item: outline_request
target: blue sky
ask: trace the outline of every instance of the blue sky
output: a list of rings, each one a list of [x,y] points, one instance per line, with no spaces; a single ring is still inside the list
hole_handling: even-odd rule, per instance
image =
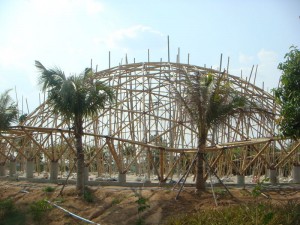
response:
[[[47,67],[59,66],[67,74],[80,73],[85,67],[89,66],[92,58],[94,65],[98,65],[99,70],[108,68],[108,52],[111,51],[112,67],[124,61],[125,54],[128,54],[129,64],[135,58],[136,62],[147,60],[147,49],[150,49],[150,61],[167,61],[167,36],[170,35],[171,61],[175,61],[177,52],[180,46],[181,62],[186,63],[188,52],[190,56],[190,64],[211,66],[215,68],[219,66],[220,54],[223,53],[224,67],[229,56],[230,62],[229,74],[240,76],[242,69],[244,77],[249,76],[253,64],[258,66],[258,70],[256,83],[261,87],[263,81],[267,90],[277,86],[281,74],[277,69],[278,62],[282,62],[291,45],[300,46],[300,0],[294,0],[191,0],[187,1],[171,0],[114,0],[108,1],[91,0],[0,0],[0,93],[7,89],[16,88],[20,110],[23,95],[23,109],[27,114],[26,98],[31,112],[38,105],[40,89],[37,83],[38,74],[34,66],[34,60],[39,60]],[[15,99],[15,90],[10,93]]]

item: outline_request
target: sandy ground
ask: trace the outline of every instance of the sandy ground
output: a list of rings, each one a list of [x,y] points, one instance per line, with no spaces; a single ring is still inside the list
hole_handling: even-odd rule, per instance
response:
[[[193,187],[185,187],[176,201],[175,198],[178,192],[178,188],[174,190],[170,187],[133,188],[127,187],[103,186],[94,186],[89,188],[93,195],[93,202],[89,203],[85,201],[77,195],[74,185],[69,185],[64,188],[63,195],[59,196],[62,185],[39,183],[30,183],[26,181],[13,181],[4,179],[0,181],[0,200],[11,198],[18,207],[27,207],[32,202],[43,199],[47,199],[53,202],[71,212],[101,225],[130,224],[135,224],[139,217],[137,200],[139,195],[147,199],[147,203],[150,207],[143,211],[140,215],[147,224],[163,224],[170,217],[181,214],[190,214],[205,209],[212,208],[216,209],[234,204],[239,204],[254,201],[251,192],[253,186],[245,189],[233,187],[229,189],[233,197],[229,195],[223,187],[215,187],[216,198],[218,206],[216,206],[210,187],[206,192],[199,194],[195,194]],[[266,201],[268,196],[274,203],[292,200],[300,200],[300,185],[295,185],[283,188],[275,187],[259,197],[259,201]],[[74,218],[58,208],[55,208],[50,211],[43,224],[56,225],[79,224],[88,224]],[[55,191],[51,193],[46,193],[43,189],[49,186],[54,187]]]

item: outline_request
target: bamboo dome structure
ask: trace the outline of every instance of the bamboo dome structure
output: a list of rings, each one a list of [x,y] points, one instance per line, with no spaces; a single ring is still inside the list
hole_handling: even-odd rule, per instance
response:
[[[131,172],[137,174],[156,174],[161,182],[165,181],[177,173],[183,173],[196,151],[197,146],[196,131],[189,118],[184,112],[170,87],[171,83],[180,91],[184,91],[184,78],[199,72],[203,74],[211,73],[215,76],[220,76],[220,71],[189,64],[164,62],[142,62],[122,65],[96,72],[94,79],[104,81],[114,88],[117,97],[116,102],[106,107],[101,114],[84,122],[84,142],[86,165],[90,172],[95,171],[100,175],[104,173],[114,173],[125,174]],[[224,176],[231,174],[250,174],[263,175],[268,168],[277,169],[290,175],[292,165],[299,162],[298,153],[300,142],[279,138],[275,122],[278,117],[280,106],[276,104],[272,95],[248,81],[234,75],[226,74],[232,88],[259,106],[263,110],[243,113],[229,117],[209,130],[207,145],[208,159],[210,165],[219,175]],[[1,148],[0,163],[4,163],[10,160],[44,162],[55,162],[59,164],[61,170],[70,169],[74,163],[75,151],[72,133],[72,125],[59,115],[53,113],[45,101],[22,121],[18,126],[14,126],[6,133],[1,133]]]

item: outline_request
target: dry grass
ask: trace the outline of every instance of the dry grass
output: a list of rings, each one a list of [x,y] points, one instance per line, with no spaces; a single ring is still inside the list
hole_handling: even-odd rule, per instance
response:
[[[62,207],[82,217],[93,221],[102,225],[129,224],[136,224],[140,217],[144,224],[172,224],[170,218],[174,218],[174,216],[183,215],[176,219],[184,218],[184,215],[195,215],[195,217],[203,217],[196,214],[199,212],[206,212],[212,215],[224,215],[229,220],[230,210],[238,212],[253,210],[251,207],[255,202],[250,190],[244,190],[235,188],[229,189],[235,198],[230,197],[227,193],[220,189],[216,191],[217,197],[218,207],[216,207],[211,191],[196,195],[193,188],[185,188],[176,202],[175,197],[178,192],[165,188],[153,188],[133,189],[125,187],[89,187],[89,191],[92,201],[87,201],[78,196],[74,186],[66,186],[62,196],[58,196],[61,186],[57,185],[30,183],[22,181],[16,182],[0,180],[0,202],[10,198],[15,209],[22,209],[22,212],[27,212],[27,216],[20,220],[24,223],[6,223],[9,224],[39,224],[29,216],[30,205],[41,200],[46,199],[56,203]],[[265,193],[272,199],[270,200],[262,196],[257,197],[257,202],[261,202],[287,206],[286,202],[298,201],[300,197],[299,191],[286,191]],[[46,212],[45,220],[42,224],[56,225],[77,224],[85,224],[56,208],[54,208]],[[140,196],[147,199],[147,203],[150,207],[141,212],[137,211],[139,206],[137,202]],[[54,192],[45,192],[45,187],[50,187],[54,188]],[[20,218],[25,214],[19,214]],[[229,210],[228,212],[222,210]]]

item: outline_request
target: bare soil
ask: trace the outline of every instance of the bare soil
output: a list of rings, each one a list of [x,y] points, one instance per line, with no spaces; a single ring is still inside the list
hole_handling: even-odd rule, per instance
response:
[[[251,189],[231,188],[229,189],[233,197],[228,194],[224,188],[219,187],[215,189],[217,202],[218,206],[216,206],[211,190],[205,192],[196,194],[193,187],[185,187],[176,201],[175,198],[179,191],[164,187],[140,188],[116,187],[112,186],[106,187],[99,186],[88,187],[92,195],[93,202],[87,202],[83,198],[78,196],[74,185],[66,186],[61,197],[59,193],[63,185],[35,183],[31,183],[24,181],[20,181],[0,180],[0,201],[11,197],[17,207],[28,208],[31,203],[39,200],[46,199],[81,217],[103,225],[129,225],[137,223],[139,216],[144,220],[144,224],[164,224],[169,217],[176,216],[182,214],[190,214],[207,209],[216,209],[230,205],[248,203],[255,200],[251,193]],[[264,195],[260,195],[258,201],[265,201],[269,199],[275,203],[284,202],[291,200],[300,200],[300,193],[296,188],[267,191]],[[58,208],[53,208],[44,219],[43,224],[56,225],[79,224],[87,224],[87,223],[75,218]],[[150,206],[138,215],[138,205],[137,201],[139,196],[147,199],[146,203]],[[56,191],[49,193],[44,191],[45,187],[54,187]]]

